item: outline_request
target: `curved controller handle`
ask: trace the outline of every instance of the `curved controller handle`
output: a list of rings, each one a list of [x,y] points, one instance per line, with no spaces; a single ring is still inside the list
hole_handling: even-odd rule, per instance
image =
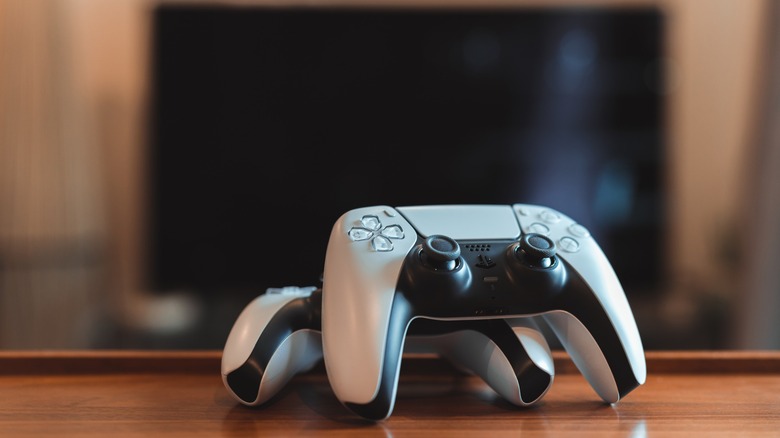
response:
[[[374,402],[380,392],[395,385],[391,377],[399,365],[404,336],[411,321],[417,318],[460,321],[467,320],[504,319],[514,325],[517,319],[540,315],[550,325],[582,373],[601,398],[612,404],[646,381],[646,369],[641,340],[624,292],[610,264],[587,230],[559,212],[541,206],[518,204],[510,205],[462,205],[398,207],[374,206],[347,211],[334,223],[326,253],[323,290],[323,352],[330,383],[339,400],[356,411]],[[457,253],[451,242],[468,246],[472,252]]]
[[[222,358],[222,376],[225,386],[236,400],[248,406],[257,406],[266,402],[297,374],[313,367],[322,357],[320,329],[321,291],[310,288],[300,289],[288,286],[275,293],[265,293],[254,300],[241,312],[228,337]],[[503,321],[450,323],[429,321],[413,326],[408,348],[413,351],[436,353],[482,378],[492,388],[511,403],[525,407],[539,400],[549,390],[554,374],[552,357],[548,346],[534,322],[530,320],[519,323],[521,327],[513,329]],[[387,392],[361,414],[368,418],[386,418],[393,409],[395,390]]]
[[[246,405],[255,406],[265,403],[297,374],[309,370],[322,359],[320,325],[321,293],[313,293],[316,288],[286,287],[269,291],[250,302],[239,315],[228,336],[222,355],[221,372],[224,385],[238,401]]]
[[[512,208],[524,233],[540,233],[554,242],[558,249],[557,256],[564,261],[570,275],[579,277],[567,282],[566,290],[554,307],[543,316],[577,367],[599,396],[608,403],[615,403],[646,380],[646,365],[642,341],[626,296],[615,272],[604,253],[586,228],[560,212],[539,205],[515,204]]]

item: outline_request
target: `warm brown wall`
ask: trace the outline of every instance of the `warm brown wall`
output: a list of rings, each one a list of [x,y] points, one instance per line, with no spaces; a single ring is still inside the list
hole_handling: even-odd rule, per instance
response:
[[[149,301],[147,295],[139,288],[142,224],[144,114],[147,94],[147,46],[149,9],[157,3],[151,0],[0,0],[0,261],[6,264],[0,274],[0,347],[77,346],[89,343],[83,330],[73,328],[72,320],[84,321],[95,316],[84,313],[90,306],[132,325]],[[669,270],[672,277],[695,278],[699,288],[728,302],[741,292],[735,290],[733,263],[721,256],[721,248],[748,226],[740,205],[749,173],[745,168],[746,151],[750,150],[760,92],[765,9],[769,0],[598,0],[494,0],[492,4],[545,5],[659,5],[668,16],[668,107],[671,202],[669,214]],[[62,277],[50,273],[51,269],[35,260],[53,248],[69,248],[75,268]],[[478,4],[469,0],[428,0],[427,5]],[[217,0],[213,3],[254,4],[282,4],[291,2],[251,0],[230,2]],[[44,322],[59,326],[56,343]],[[384,0],[384,4],[421,4],[413,1]],[[336,4],[331,1],[317,0],[298,4]],[[24,269],[17,267],[29,256]],[[363,4],[353,0],[339,4]]]
[[[763,76],[767,5],[764,1],[713,0],[709,1],[680,0],[662,2],[669,15],[668,41],[672,87],[668,95],[669,147],[670,174],[668,180],[673,193],[669,221],[672,231],[669,241],[669,267],[671,275],[691,277],[704,289],[729,301],[737,294],[739,272],[731,253],[749,227],[742,209],[747,180],[752,177],[746,161],[755,139]]]
[[[67,4],[47,1],[7,1],[0,2],[0,346],[18,348],[36,345],[51,347],[85,346],[94,321],[105,304],[104,273],[108,266],[105,249],[112,236],[101,212],[104,197],[99,158],[101,153],[95,140],[98,125],[90,110],[85,91],[78,86],[78,65],[73,53],[71,24],[63,16]]]

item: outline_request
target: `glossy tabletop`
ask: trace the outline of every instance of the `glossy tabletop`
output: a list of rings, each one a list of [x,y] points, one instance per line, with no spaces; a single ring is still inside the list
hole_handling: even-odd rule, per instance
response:
[[[541,402],[531,408],[518,408],[502,400],[477,377],[462,374],[433,356],[404,356],[395,409],[390,419],[377,423],[360,420],[340,405],[331,391],[322,366],[296,378],[264,408],[248,408],[234,401],[223,386],[219,372],[220,352],[68,351],[64,352],[0,352],[0,437],[55,436],[121,437],[182,436],[290,436],[313,435],[352,436],[559,436],[570,433],[574,436],[780,436],[780,352],[648,352],[648,381],[615,405],[603,404],[563,352],[555,352],[556,376],[552,387]]]

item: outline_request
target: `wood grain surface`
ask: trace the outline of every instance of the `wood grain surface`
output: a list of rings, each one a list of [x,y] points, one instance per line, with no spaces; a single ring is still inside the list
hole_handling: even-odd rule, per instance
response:
[[[517,408],[502,400],[477,377],[463,375],[439,360],[426,356],[404,358],[395,409],[390,419],[376,423],[360,420],[340,405],[331,390],[321,367],[297,377],[263,408],[249,408],[235,402],[224,388],[218,370],[220,352],[0,352],[0,437],[69,436],[101,437],[206,436],[424,436],[435,435],[458,436],[631,436],[780,436],[780,354],[773,352],[647,352],[649,375],[646,383],[615,405],[603,404],[578,371],[567,365],[568,357],[556,351],[556,365],[560,365],[552,387],[540,403],[531,408]]]

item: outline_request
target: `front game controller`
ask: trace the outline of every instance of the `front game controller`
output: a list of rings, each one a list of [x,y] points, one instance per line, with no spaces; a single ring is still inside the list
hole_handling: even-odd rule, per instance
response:
[[[242,404],[249,406],[263,405],[297,374],[311,369],[322,359],[321,320],[322,292],[314,287],[285,287],[270,289],[249,303],[240,314],[229,333],[222,356],[221,371],[223,382],[231,395]],[[552,383],[554,372],[551,353],[544,337],[533,319],[529,318],[512,327],[502,320],[465,321],[421,321],[410,329],[408,351],[435,353],[453,363],[456,367],[478,375],[494,390],[509,402],[519,406],[528,406],[541,399]],[[384,403],[392,404],[392,400],[384,398]]]
[[[611,265],[587,229],[556,210],[536,205],[517,204],[513,205],[443,205],[398,207],[376,206],[354,209],[343,214],[332,227],[325,259],[322,310],[322,340],[324,361],[331,386],[340,402],[360,416],[380,420],[391,414],[396,388],[405,337],[411,322],[417,318],[446,321],[501,320],[513,325],[527,317],[540,316],[547,323],[596,393],[605,401],[613,404],[646,381],[646,364],[641,339],[624,291]]]

